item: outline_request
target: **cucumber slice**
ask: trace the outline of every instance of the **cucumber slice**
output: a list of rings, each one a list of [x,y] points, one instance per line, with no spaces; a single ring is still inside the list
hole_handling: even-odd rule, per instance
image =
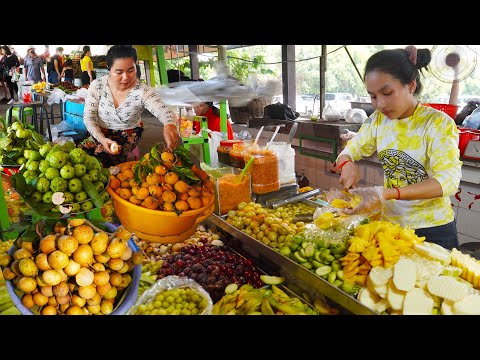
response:
[[[315,253],[315,246],[311,243],[309,243],[304,249],[305,256],[308,257],[313,257]]]
[[[302,255],[298,252],[300,251],[296,251],[295,253],[294,251],[294,256],[295,260],[296,260],[301,263],[307,262],[308,260],[301,256]]]
[[[310,270],[313,268],[312,264],[309,262],[305,262],[300,264],[302,265],[302,266]]]
[[[238,284],[234,283],[232,283],[226,286],[224,292],[225,290],[225,294],[231,294],[235,292],[238,288]]]
[[[278,285],[284,282],[285,280],[285,278],[284,277],[265,275],[261,275],[260,278],[265,284],[270,285]]]
[[[319,267],[315,270],[315,273],[319,276],[323,276],[328,275],[331,271],[332,273],[332,267],[327,265]]]

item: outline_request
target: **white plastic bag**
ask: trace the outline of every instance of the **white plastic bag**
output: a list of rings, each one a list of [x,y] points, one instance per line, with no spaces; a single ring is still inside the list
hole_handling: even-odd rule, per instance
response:
[[[57,88],[53,90],[47,100],[47,104],[49,105],[53,105],[54,103],[59,104],[61,100],[62,101],[64,102],[65,100],[65,92],[62,90]]]
[[[342,116],[340,112],[332,107],[330,103],[328,101],[327,104],[323,111],[322,116],[322,118],[326,120],[327,121],[336,121],[340,120]]]
[[[55,142],[63,132],[70,131],[74,131],[74,129],[70,124],[65,121],[61,121],[60,123],[53,126],[51,126],[52,140],[53,141]]]
[[[367,118],[368,117],[365,111],[361,109],[354,108],[352,109],[347,110],[345,117],[345,121],[348,123],[363,123]]]
[[[218,167],[218,156],[217,149],[223,139],[223,134],[220,132],[211,131],[210,129],[207,129],[207,132],[210,134],[208,142],[209,142],[210,162],[211,166],[214,167]]]

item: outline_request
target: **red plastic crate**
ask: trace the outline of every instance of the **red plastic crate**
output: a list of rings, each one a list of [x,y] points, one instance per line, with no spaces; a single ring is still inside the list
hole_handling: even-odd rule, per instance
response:
[[[459,106],[455,105],[448,104],[432,103],[424,103],[423,105],[431,107],[441,111],[445,113],[451,117],[453,119],[455,119]]]

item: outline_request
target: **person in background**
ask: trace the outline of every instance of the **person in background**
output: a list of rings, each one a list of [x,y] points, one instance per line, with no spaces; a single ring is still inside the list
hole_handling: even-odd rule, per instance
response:
[[[52,84],[57,84],[61,79],[62,70],[63,66],[63,51],[64,51],[63,47],[58,47],[57,46],[55,55],[51,57],[51,59],[47,67],[48,78],[48,82]]]
[[[7,104],[12,104],[15,100],[16,95],[18,98],[18,87],[17,82],[12,81],[12,72],[17,70],[20,65],[19,61],[16,55],[11,52],[10,48],[6,45],[1,47],[5,60],[3,64],[4,68],[2,76],[3,81],[7,84],[10,94],[10,99]]]
[[[27,50],[27,54],[24,59],[24,73],[26,81],[32,81],[35,83],[42,81],[46,81],[44,66],[44,62],[42,58],[36,54],[35,50],[36,50],[34,46],[29,46]]]
[[[6,59],[6,55],[4,55],[3,49],[0,48],[0,89],[3,90],[3,97],[0,101],[1,102],[8,102],[9,100],[9,95],[8,88],[6,82],[3,81],[4,63]]]
[[[66,59],[68,60],[65,60],[64,66],[61,74],[59,80],[61,80],[61,78],[64,78],[64,81],[69,82],[73,84],[74,82],[74,78],[73,61],[70,59]]]
[[[167,148],[172,150],[176,147],[179,140],[174,112],[167,106],[163,102],[153,88],[143,83],[138,79],[136,70],[137,56],[136,49],[130,45],[113,45],[106,54],[106,60],[109,71],[108,76],[104,76],[93,81],[88,89],[88,94],[85,100],[84,119],[86,127],[90,134],[101,146],[97,146],[95,156],[99,157],[104,166],[107,167],[127,161],[128,155],[136,150],[144,129],[141,115],[145,108],[163,123],[163,133]]]
[[[87,45],[83,47],[83,53],[80,61],[80,65],[82,73],[81,75],[82,85],[89,85],[95,78],[95,77],[93,69],[93,63],[90,57],[91,55],[90,46]]]
[[[362,196],[362,202],[348,213],[358,213],[366,209],[381,205],[384,219],[415,230],[416,234],[447,249],[459,247],[455,218],[449,197],[455,194],[458,188],[461,176],[461,164],[458,146],[459,136],[457,127],[453,119],[445,113],[423,105],[414,97],[422,91],[420,79],[421,69],[427,67],[431,60],[430,49],[418,49],[411,46],[406,49],[395,49],[383,50],[372,55],[365,65],[364,80],[369,95],[376,110],[364,123],[354,138],[349,141],[336,160],[336,168],[341,171],[340,184],[351,193]],[[355,162],[372,155],[376,152],[383,166],[384,174],[384,186],[357,188],[360,177],[359,169]]]
[[[137,62],[136,67],[137,77],[140,81],[141,75],[141,69],[139,64]]]
[[[199,103],[193,106],[194,111],[196,115],[201,116],[205,116],[208,121],[208,129],[213,131],[220,132],[221,131],[220,122],[220,111],[217,107],[213,106],[213,102],[202,102],[204,103]],[[229,141],[234,139],[233,130],[231,124],[227,118],[227,133]],[[198,122],[194,122],[194,128],[197,135],[200,131],[201,127],[201,123]]]
[[[18,54],[14,48],[15,47],[10,47],[11,52],[16,55],[18,59],[20,64],[23,65],[24,65],[24,61],[23,57],[19,54]]]

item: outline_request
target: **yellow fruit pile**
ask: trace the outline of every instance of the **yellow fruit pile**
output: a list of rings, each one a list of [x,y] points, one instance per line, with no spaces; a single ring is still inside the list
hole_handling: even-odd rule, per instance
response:
[[[362,201],[362,197],[360,195],[345,193],[348,194],[350,200],[348,201],[341,199],[337,198],[332,201],[331,204],[334,207],[340,209],[350,208],[352,209],[359,205]]]
[[[44,91],[46,88],[46,82],[42,81],[43,82],[38,82],[32,85],[32,89],[37,91],[38,92],[44,92]]]
[[[321,229],[325,230],[330,228],[335,227],[340,224],[341,220],[341,217],[337,216],[331,212],[326,212],[324,213],[323,213],[314,220],[314,224]]]
[[[70,315],[83,315],[92,314],[99,315],[112,313],[121,296],[132,280],[131,274],[135,265],[141,264],[142,256],[140,252],[133,252],[127,243],[132,234],[120,226],[111,237],[105,232],[96,231],[82,219],[72,219],[68,226],[56,225],[56,232],[33,242],[17,241],[18,248],[2,271],[6,280],[13,280],[17,290],[21,291],[21,303],[33,312],[43,315],[65,314]]]
[[[346,256],[340,259],[343,268],[345,281],[355,282],[363,286],[366,286],[366,279],[371,268],[382,265],[387,268],[395,264],[399,259],[401,255],[411,255],[414,251],[414,245],[424,241],[426,237],[418,237],[413,229],[401,228],[399,224],[395,224],[385,221],[374,221],[370,223],[358,226],[355,230],[353,236],[348,240],[349,246],[348,251]]]
[[[172,170],[174,157],[172,153],[164,152],[161,155],[163,161],[163,165],[158,165],[153,168],[154,171],[149,173],[145,176],[141,176],[141,182],[138,184],[134,177],[136,163],[128,163],[120,165],[120,172],[115,176],[111,174],[109,186],[122,198],[136,205],[155,210],[173,211],[180,212],[197,209],[206,206],[210,203],[215,193],[213,183],[206,178],[202,178],[202,185],[190,185],[185,181],[180,179],[178,175]],[[193,170],[197,176],[200,169]]]

